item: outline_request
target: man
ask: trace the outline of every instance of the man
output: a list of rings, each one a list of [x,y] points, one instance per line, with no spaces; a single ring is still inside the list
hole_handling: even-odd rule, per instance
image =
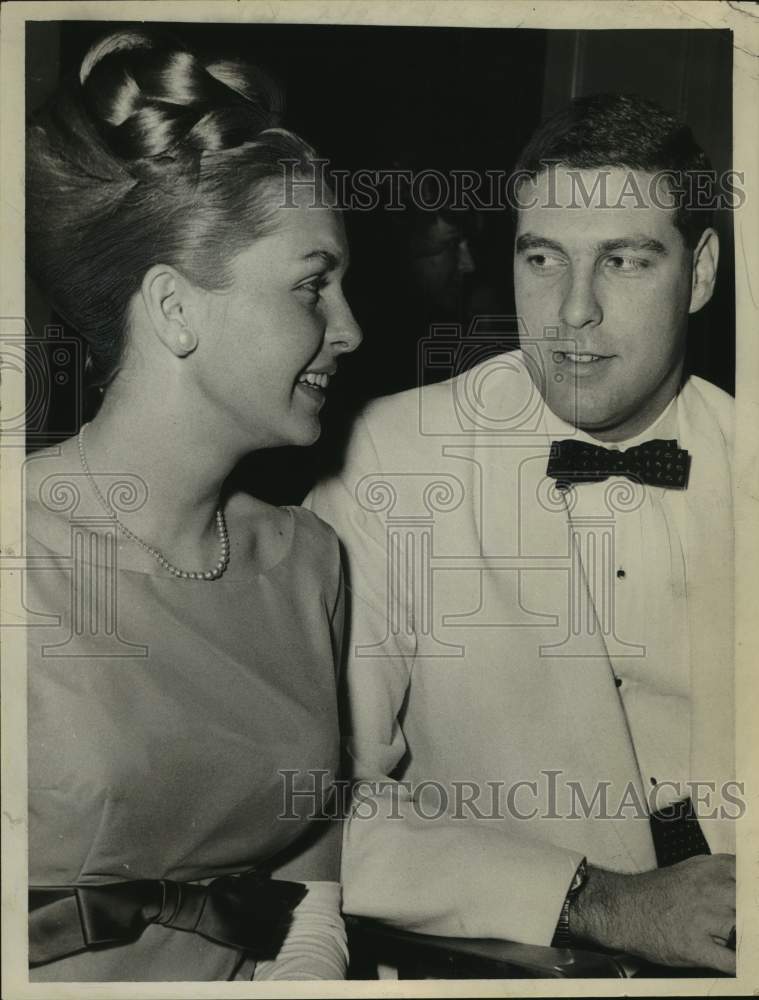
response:
[[[584,942],[626,951],[659,963],[734,972],[734,819],[741,812],[733,777],[731,399],[722,390],[684,373],[687,321],[713,295],[719,239],[693,201],[693,178],[709,166],[688,129],[658,107],[633,97],[597,96],[576,101],[541,127],[520,158],[513,189],[518,201],[514,272],[522,351],[492,359],[450,381],[375,402],[360,417],[340,476],[316,487],[310,505],[335,526],[346,547],[353,614],[348,663],[348,742],[358,783],[344,848],[345,909],[429,933],[506,938],[533,944]]]

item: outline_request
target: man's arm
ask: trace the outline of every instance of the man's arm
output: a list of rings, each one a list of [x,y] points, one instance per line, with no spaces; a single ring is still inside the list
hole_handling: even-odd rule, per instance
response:
[[[388,638],[386,529],[381,516],[360,507],[354,491],[364,476],[396,471],[385,466],[366,425],[360,419],[341,476],[317,486],[305,503],[334,527],[346,548],[350,627],[346,673],[347,706],[343,726],[356,782],[351,820],[346,825],[343,854],[344,907],[347,913],[377,918],[406,929],[451,936],[492,937],[545,945],[551,942],[563,900],[582,855],[525,837],[517,821],[477,819],[470,814],[455,819],[448,813],[433,819],[435,808],[421,802],[417,790],[391,778],[408,749],[400,718],[415,663],[414,636],[393,636],[392,655],[366,655],[367,648]],[[440,775],[426,775],[433,783]]]

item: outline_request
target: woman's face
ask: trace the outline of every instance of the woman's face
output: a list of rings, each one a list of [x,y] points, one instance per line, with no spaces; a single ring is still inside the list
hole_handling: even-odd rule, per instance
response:
[[[312,444],[320,434],[319,414],[341,354],[357,349],[362,336],[340,287],[347,265],[348,250],[341,217],[330,209],[308,207],[306,196],[295,200],[295,207],[279,207],[277,227],[271,234],[258,239],[235,257],[230,267],[232,282],[224,291],[197,291],[191,305],[195,314],[188,323],[202,334],[193,358],[198,385],[206,401],[224,415],[227,429],[238,428],[251,448]]]

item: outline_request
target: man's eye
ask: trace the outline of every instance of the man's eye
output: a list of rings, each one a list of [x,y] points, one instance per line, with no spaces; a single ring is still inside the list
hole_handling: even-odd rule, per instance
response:
[[[455,252],[459,243],[453,239],[442,243],[432,244],[422,247],[414,256],[418,259],[427,259],[439,257],[446,254]]]
[[[562,259],[555,255],[543,253],[533,253],[528,255],[527,260],[529,265],[538,271],[552,271],[563,265]]]
[[[649,266],[649,261],[645,258],[617,255],[613,255],[606,259],[606,266],[613,270],[623,272],[633,272],[645,269]]]

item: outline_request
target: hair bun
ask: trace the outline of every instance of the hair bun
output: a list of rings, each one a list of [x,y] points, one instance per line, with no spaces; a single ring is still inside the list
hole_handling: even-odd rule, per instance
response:
[[[29,124],[26,152],[26,263],[55,308],[86,339],[91,351],[91,369],[103,386],[115,377],[122,363],[130,325],[130,308],[146,273],[157,263],[177,268],[193,284],[208,290],[228,288],[233,258],[272,229],[277,203],[273,185],[287,182],[292,162],[309,172],[316,154],[300,137],[277,126],[282,98],[266,74],[238,60],[212,61],[161,35],[139,27],[114,33],[91,47],[78,74],[68,78]]]
[[[137,29],[131,29],[110,34],[91,46],[81,64],[79,75],[80,84],[84,86],[93,68],[105,57],[114,53],[143,48],[150,49],[155,47],[157,39],[148,32]]]
[[[260,71],[236,59],[204,62],[180,44],[143,29],[113,33],[94,45],[83,60],[79,77],[87,109],[114,154],[125,160],[196,158],[205,152],[226,149],[254,140],[261,131],[278,125],[282,108],[281,94],[272,80]]]

